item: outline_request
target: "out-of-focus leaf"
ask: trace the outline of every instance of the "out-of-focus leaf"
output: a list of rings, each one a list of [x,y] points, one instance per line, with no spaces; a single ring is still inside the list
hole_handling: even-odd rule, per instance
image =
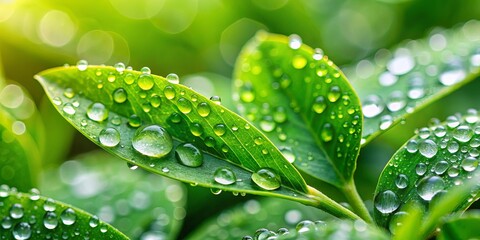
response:
[[[128,239],[126,236],[108,224],[91,215],[84,211],[58,201],[40,196],[38,190],[32,189],[29,194],[16,192],[18,191],[5,185],[0,185],[0,199],[2,204],[0,206],[0,214],[2,229],[0,232],[0,238],[5,239],[56,239],[77,238],[79,237],[93,239]]]
[[[410,140],[396,152],[381,174],[375,193],[374,210],[375,221],[381,226],[388,227],[391,221],[404,213],[401,209],[403,205],[415,203],[421,207],[422,214],[434,214],[438,211],[439,216],[446,214],[441,211],[463,211],[479,197],[479,187],[469,187],[467,196],[459,195],[453,197],[464,196],[446,203],[451,209],[445,207],[435,210],[435,206],[442,203],[443,196],[455,186],[464,184],[478,172],[480,137],[480,131],[479,116],[476,110],[470,109],[465,116],[455,115],[448,117],[445,123],[437,123],[428,128],[422,128],[418,130],[418,134]],[[437,223],[433,221],[433,227]]]
[[[451,30],[434,31],[425,39],[407,41],[391,50],[382,49],[377,52],[374,58],[362,60],[355,65],[345,68],[345,72],[361,99],[364,118],[363,139],[361,144],[366,144],[375,137],[396,124],[404,120],[411,114],[456,90],[462,86],[478,78],[480,66],[480,23],[476,20],[472,20]]]
[[[152,75],[145,68],[143,73],[110,67],[90,66],[80,64],[76,67],[63,67],[45,71],[36,76],[41,83],[56,108],[71,124],[92,141],[107,150],[131,163],[159,174],[201,186],[231,191],[265,195],[272,195],[311,203],[311,199],[306,194],[307,188],[303,178],[264,135],[245,120],[222,106],[184,86],[175,83],[178,79],[169,74],[170,82],[164,78]],[[266,177],[267,181],[261,181],[263,177],[255,179],[262,187],[257,186],[252,179],[252,173],[267,168],[274,172],[274,176]]]
[[[87,153],[64,163],[57,169],[48,170],[44,175],[41,187],[42,193],[60,201],[67,201],[71,204],[96,215],[116,228],[132,239],[155,237],[163,239],[175,239],[185,214],[184,204],[186,199],[184,187],[178,182],[150,174],[140,169],[133,171],[115,157],[103,151]]]
[[[260,227],[265,227],[276,230],[282,228],[290,230],[294,229],[297,223],[303,220],[323,220],[332,218],[321,210],[290,201],[279,199],[271,198],[258,200],[252,199],[231,209],[228,209],[198,227],[187,239],[193,240],[212,239],[239,239],[254,232]]]
[[[443,240],[466,239],[480,239],[480,232],[478,228],[480,225],[480,212],[476,211],[466,212],[464,215],[450,219],[443,225],[439,234],[437,237],[438,240]]]
[[[359,150],[362,126],[362,120],[359,99],[341,71],[319,49],[315,50],[304,44],[299,36],[293,34],[289,37],[260,32],[243,49],[235,65],[234,84],[240,112],[257,126],[281,149],[283,153],[296,167],[313,176],[341,188],[351,182],[356,165],[356,161]]]

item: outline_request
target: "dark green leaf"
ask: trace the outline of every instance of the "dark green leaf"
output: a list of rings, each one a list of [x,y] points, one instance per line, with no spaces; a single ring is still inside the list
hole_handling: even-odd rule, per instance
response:
[[[319,49],[315,50],[301,43],[301,39],[294,34],[289,37],[259,32],[256,37],[246,45],[237,60],[234,77],[237,94],[236,98],[241,104],[239,108],[240,112],[250,120],[264,132],[296,167],[317,178],[330,183],[339,187],[343,187],[352,180],[360,145],[362,121],[359,99],[341,71]]]
[[[463,216],[457,217],[450,219],[443,225],[439,234],[437,238],[439,240],[443,240],[466,239],[480,239],[480,232],[478,228],[480,225],[480,212],[476,211],[467,212]]]
[[[350,79],[362,102],[364,118],[363,138],[362,144],[366,144],[375,137],[406,118],[412,113],[451,93],[467,83],[477,79],[480,74],[479,70],[480,64],[480,47],[479,25],[477,21],[473,20],[453,29],[433,32],[425,39],[407,41],[391,50],[382,49],[376,53],[374,58],[362,60],[355,65],[345,69],[345,73]]]
[[[42,193],[60,201],[67,201],[71,204],[96,215],[113,226],[132,239],[139,239],[143,236],[158,237],[164,239],[175,239],[184,216],[185,211],[184,207],[186,198],[184,188],[179,182],[148,173],[140,169],[134,171],[129,169],[124,162],[119,161],[116,157],[102,151],[84,154],[62,164],[58,169],[47,171],[44,175],[41,187]]]
[[[242,239],[245,235],[250,235],[260,227],[267,227],[276,231],[280,228],[286,228],[290,230],[294,229],[297,223],[305,219],[316,220],[323,220],[332,218],[320,210],[297,203],[280,199],[270,198],[258,200],[252,199],[233,208],[224,211],[199,227],[187,239],[193,240],[212,239]]]
[[[480,131],[479,116],[476,110],[471,109],[464,117],[457,115],[448,117],[445,123],[438,123],[428,128],[422,128],[418,130],[418,135],[409,140],[404,146],[397,151],[381,174],[375,193],[374,206],[375,204],[374,214],[376,222],[381,226],[388,227],[393,218],[403,214],[403,211],[399,211],[403,205],[415,203],[421,207],[422,214],[429,213],[436,214],[435,205],[441,204],[443,196],[455,186],[464,184],[469,179],[478,171],[478,161],[480,141]],[[445,204],[452,208],[447,211],[463,211],[479,197],[479,187],[470,187],[466,196]]]
[[[121,157],[130,163],[168,177],[206,187],[215,188],[231,191],[265,195],[273,195],[305,202],[312,202],[305,194],[307,190],[304,180],[294,167],[285,159],[281,153],[262,133],[236,114],[182,85],[170,82],[161,77],[129,70],[119,71],[112,67],[90,66],[80,64],[76,67],[62,67],[45,71],[36,76],[59,112],[75,127],[89,139],[113,154]],[[257,186],[251,180],[252,173],[266,167],[271,168],[281,179],[281,187],[273,191],[268,191]],[[221,184],[214,180],[214,172],[220,168],[227,168],[234,172],[236,179],[231,185]],[[200,149],[203,156],[203,162],[198,160],[193,148]],[[107,131],[106,138],[102,141],[99,137],[102,131]],[[145,132],[154,134],[153,139],[145,136]],[[186,143],[191,143],[190,147],[182,146]],[[202,164],[197,167],[190,167],[198,164]]]
[[[29,194],[19,193],[14,188],[10,188],[6,185],[0,185],[0,214],[2,229],[0,232],[0,238],[5,239],[46,239],[77,238],[79,237],[93,239],[128,239],[127,237],[106,223],[98,220],[98,218],[71,206],[54,200],[50,198],[40,197],[38,190],[32,189]]]

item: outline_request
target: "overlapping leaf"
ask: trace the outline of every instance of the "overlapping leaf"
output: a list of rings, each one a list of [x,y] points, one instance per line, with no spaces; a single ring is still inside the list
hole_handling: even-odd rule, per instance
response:
[[[69,122],[88,138],[110,152],[121,157],[130,163],[168,177],[202,186],[238,192],[280,196],[306,202],[311,202],[304,194],[307,190],[305,182],[298,172],[263,134],[243,119],[225,108],[184,86],[168,81],[164,78],[152,75],[145,69],[143,73],[109,67],[78,65],[78,67],[63,67],[45,71],[36,76],[43,86],[57,109]],[[281,187],[273,191],[268,191],[258,187],[251,179],[252,172],[266,167],[271,168],[281,179]],[[227,168],[237,176],[230,185],[221,184],[214,180],[214,172],[220,168]],[[202,150],[200,154],[175,155],[180,144],[191,143],[193,148]],[[157,131],[153,139],[163,141],[163,145],[158,141],[149,141],[149,137],[143,139],[143,128],[154,125],[156,129],[166,129],[160,133]],[[187,161],[198,159],[195,155],[200,155],[203,160],[198,168],[179,163],[182,157],[188,156]],[[160,158],[144,151],[159,151],[166,155]],[[134,148],[132,141],[135,136],[142,137],[139,145]],[[108,137],[101,140],[98,135],[103,134],[108,130]],[[172,136],[173,141],[165,135]]]
[[[0,185],[0,199],[2,203],[0,206],[0,214],[2,230],[0,232],[0,238],[5,239],[58,239],[75,238],[79,237],[93,239],[128,239],[127,237],[108,224],[89,214],[84,211],[63,203],[54,200],[50,198],[40,197],[38,190],[33,189],[29,194],[16,192],[16,189],[8,187],[7,185]]]
[[[62,164],[58,169],[47,171],[44,175],[41,187],[42,193],[60,201],[67,202],[96,215],[113,226],[132,239],[139,239],[143,237],[156,237],[164,239],[175,239],[185,214],[186,193],[182,185],[175,181],[148,173],[140,169],[133,171],[126,167],[125,163],[108,153],[102,151],[84,154]]]
[[[401,210],[404,204],[417,203],[421,208],[422,214],[430,212],[446,192],[450,190],[455,186],[463,184],[478,172],[480,137],[480,130],[479,117],[476,110],[471,109],[465,116],[456,115],[448,117],[445,123],[439,123],[428,128],[421,128],[416,136],[407,142],[391,159],[381,175],[375,192],[374,209],[375,220],[380,226],[388,227],[391,221],[404,214]],[[463,211],[480,197],[479,187],[471,187],[467,196],[447,205],[454,207],[450,211]]]
[[[480,238],[480,233],[477,226],[480,226],[480,214],[477,209],[477,211],[468,212],[464,215],[460,217],[456,217],[451,219],[444,224],[437,238],[437,239],[441,240],[464,239],[476,239]]]
[[[317,178],[337,186],[342,187],[351,180],[355,169],[360,143],[362,124],[362,119],[359,99],[341,71],[326,57],[320,49],[315,50],[303,44],[298,36],[294,35],[289,37],[261,32],[246,45],[238,58],[235,69],[234,80],[240,112],[259,127],[275,144],[296,167]]]
[[[363,145],[378,135],[404,119],[410,114],[415,112],[473,80],[477,79],[480,74],[480,25],[478,21],[472,20],[453,29],[432,32],[428,38],[419,40],[411,40],[404,43],[391,50],[382,49],[377,52],[374,58],[362,60],[355,65],[345,68],[345,72],[362,101],[364,118],[363,138]]]

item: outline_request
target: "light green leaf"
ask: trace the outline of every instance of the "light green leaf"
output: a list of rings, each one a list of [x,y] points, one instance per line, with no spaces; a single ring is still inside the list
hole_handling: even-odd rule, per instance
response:
[[[59,112],[75,127],[88,138],[106,150],[134,164],[153,172],[175,179],[212,188],[263,195],[272,195],[312,203],[311,199],[306,195],[307,187],[302,177],[292,165],[285,159],[281,153],[262,133],[236,114],[182,85],[169,82],[164,78],[146,73],[148,69],[143,69],[144,73],[129,70],[119,71],[112,67],[90,66],[80,64],[76,67],[61,67],[45,71],[36,76]],[[266,167],[272,169],[281,180],[281,187],[272,191],[258,187],[251,179],[253,172]],[[236,175],[236,179],[220,179],[214,180],[214,173],[221,168],[227,168]],[[274,178],[273,182],[273,189],[278,181]],[[197,155],[195,149],[199,149],[202,153]],[[183,146],[189,142],[192,146]],[[203,161],[198,160],[202,155]]]
[[[402,205],[415,203],[421,207],[422,214],[429,213],[435,213],[434,209],[435,205],[440,204],[443,196],[455,186],[465,184],[466,181],[474,176],[475,172],[479,172],[478,163],[480,140],[480,131],[479,116],[476,110],[470,109],[464,117],[457,115],[448,117],[445,123],[438,123],[428,128],[422,128],[418,130],[418,135],[412,138],[396,152],[381,174],[375,193],[374,210],[375,221],[381,226],[388,227],[393,218],[403,214]],[[453,208],[449,211],[463,211],[479,197],[479,188],[473,187],[468,189],[469,193],[467,198],[461,198],[447,204]]]
[[[411,114],[458,89],[462,86],[478,78],[480,66],[480,23],[476,20],[472,20],[451,30],[434,31],[425,39],[407,41],[391,50],[382,49],[377,52],[373,58],[363,60],[354,65],[344,69],[354,88],[357,92],[362,102],[364,118],[363,138],[362,145],[366,144],[378,135],[405,119]]]
[[[116,228],[132,239],[139,239],[148,236],[155,236],[164,239],[175,239],[185,214],[186,193],[184,188],[179,182],[148,173],[140,169],[134,171],[129,169],[124,162],[120,161],[114,156],[102,151],[84,154],[64,163],[57,169],[47,171],[44,175],[41,187],[42,193],[60,201],[67,201],[71,204],[96,215]]]
[[[480,213],[477,209],[476,211],[467,212],[463,216],[457,217],[450,219],[443,225],[439,234],[437,238],[439,240],[467,239],[480,239],[480,233],[478,228],[480,225]]]
[[[2,201],[0,207],[0,214],[2,229],[0,232],[0,238],[5,239],[48,239],[77,238],[79,237],[93,239],[128,239],[127,237],[108,224],[91,215],[84,211],[58,201],[40,196],[38,190],[32,189],[29,194],[16,192],[16,189],[8,187],[7,185],[0,185],[0,200]]]
[[[1,55],[0,53],[0,89],[2,89],[4,87],[6,79],[5,81],[4,69],[3,71],[3,65]]]
[[[341,71],[318,49],[314,50],[308,46],[302,44],[301,39],[294,34],[289,37],[260,32],[243,49],[238,59],[235,67],[234,82],[240,112],[250,120],[264,132],[296,167],[313,176],[341,188],[351,182],[355,168],[360,144],[362,121],[359,99]]]
[[[241,239],[245,236],[250,235],[262,226],[276,231],[280,228],[284,228],[290,230],[295,229],[296,224],[303,220],[322,220],[331,219],[331,217],[321,210],[290,201],[280,199],[270,198],[257,200],[251,199],[233,208],[225,210],[199,227],[187,239],[191,240],[214,239]],[[250,220],[255,219],[255,221]]]

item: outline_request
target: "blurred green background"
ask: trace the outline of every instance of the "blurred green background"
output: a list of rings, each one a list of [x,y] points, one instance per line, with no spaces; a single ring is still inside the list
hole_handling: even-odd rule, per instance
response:
[[[472,19],[480,19],[480,0],[346,0],[151,0],[91,0],[75,1],[53,0],[0,0],[0,58],[6,78],[18,82],[28,90],[44,115],[47,135],[47,148],[67,146],[65,151],[58,151],[52,158],[65,159],[98,148],[66,124],[43,100],[44,93],[32,76],[41,70],[66,64],[74,64],[80,59],[85,59],[91,64],[114,64],[121,61],[137,70],[146,65],[151,68],[152,73],[164,76],[174,71],[201,93],[220,95],[227,106],[231,103],[230,81],[234,62],[242,46],[259,29],[287,35],[295,33],[302,37],[304,43],[314,47],[320,47],[338,66],[346,66],[373,55],[377,50],[394,46],[403,40],[422,38],[435,29],[448,28]],[[414,115],[403,124],[396,127],[385,134],[362,150],[357,173],[357,183],[363,197],[367,200],[371,199],[376,181],[385,163],[397,148],[411,136],[415,128],[425,126],[432,117],[443,119],[448,115],[473,107],[478,109],[478,99],[474,98],[478,93],[480,85],[474,81],[468,86]],[[201,222],[226,207],[247,199],[223,194],[215,197],[206,189],[189,187],[189,203],[183,231],[180,237],[185,236]],[[325,191],[333,191],[326,186],[322,186]]]

